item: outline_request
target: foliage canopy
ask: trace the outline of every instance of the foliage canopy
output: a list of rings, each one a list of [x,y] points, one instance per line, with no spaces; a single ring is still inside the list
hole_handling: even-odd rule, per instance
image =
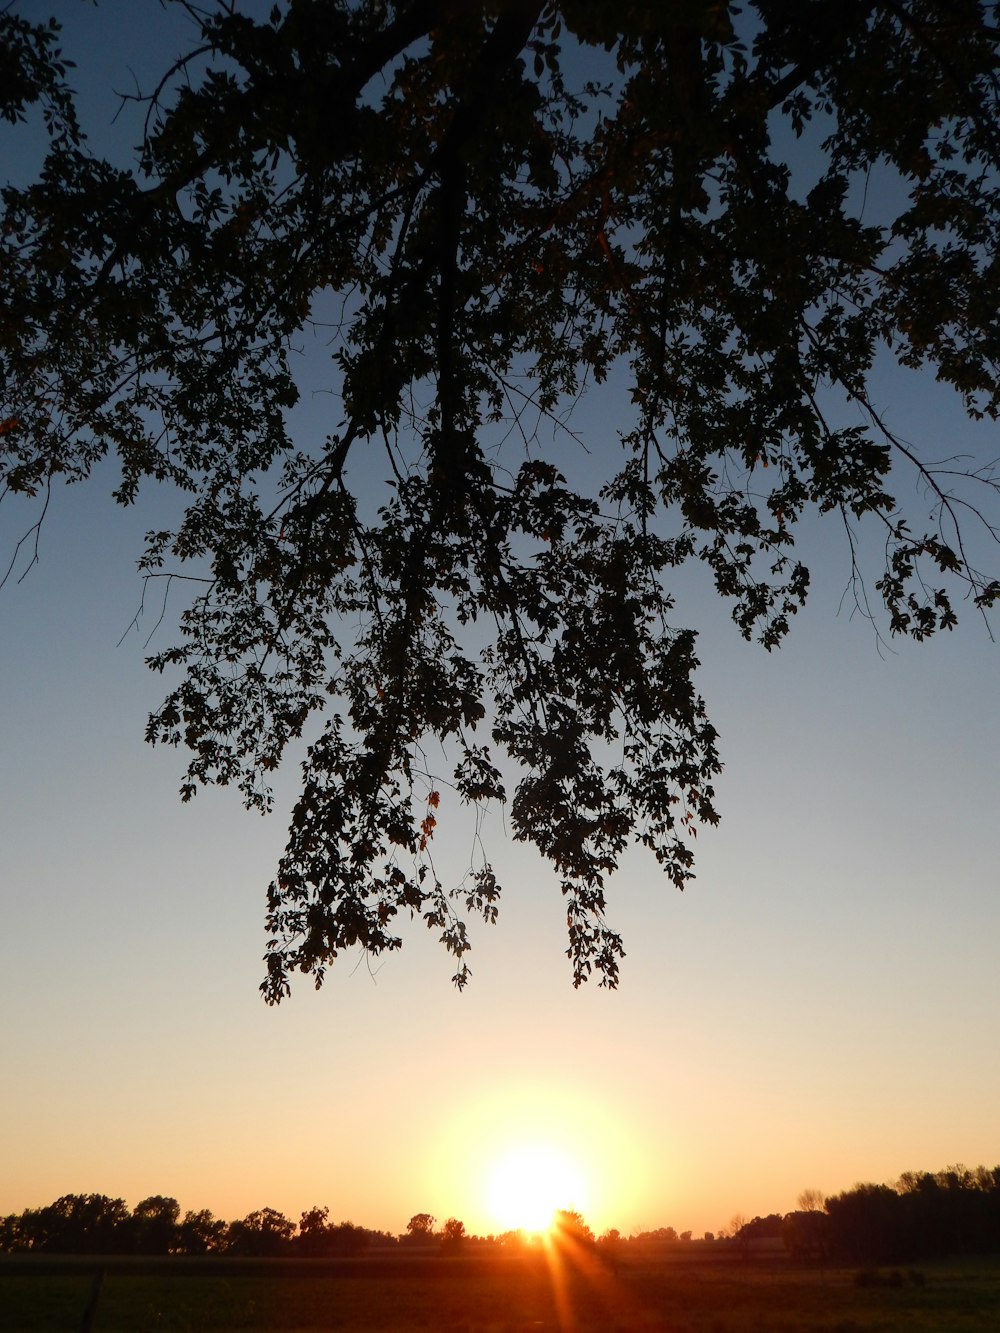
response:
[[[776,646],[809,588],[794,542],[798,521],[815,511],[843,519],[851,542],[863,520],[885,533],[885,565],[875,581],[893,632],[919,638],[954,624],[956,592],[986,610],[999,590],[976,560],[995,494],[992,472],[929,459],[893,433],[869,395],[876,357],[934,370],[977,416],[998,414],[998,7],[968,0],[678,0],[670,5],[529,0],[281,0],[272,8],[173,0],[191,21],[191,45],[130,108],[142,114],[136,162],[119,164],[92,151],[78,123],[57,29],[30,6],[4,6],[0,111],[9,122],[45,123],[48,151],[36,181],[3,191],[0,454],[5,490],[44,497],[54,480],[80,481],[109,453],[117,456],[123,505],[150,481],[173,484],[187,500],[177,525],[150,533],[140,566],[149,579],[195,579],[177,643],[149,660],[178,681],[148,723],[148,740],[188,747],[185,800],[203,783],[237,783],[249,806],[269,807],[269,776],[316,715],[286,849],[268,893],[267,1000],[282,998],[296,969],[317,981],[343,948],[397,949],[399,914],[421,915],[457,959],[456,983],[467,980],[467,915],[495,918],[500,889],[484,851],[455,890],[441,884],[429,853],[448,801],[484,807],[510,798],[510,827],[555,867],[565,896],[573,976],[615,984],[623,945],[605,918],[605,882],[633,839],[649,847],[678,888],[692,876],[691,828],[715,820],[716,735],[695,686],[695,631],[675,621],[670,578],[684,562],[705,561],[742,634]],[[312,320],[332,320],[331,429],[323,440],[293,433],[294,351]],[[602,484],[575,483],[571,408],[588,382],[626,383],[622,437],[601,454]],[[903,467],[924,481],[927,513],[905,513],[895,499]],[[376,513],[371,478],[381,470],[390,484]],[[887,182],[873,211],[865,195],[876,178]]]

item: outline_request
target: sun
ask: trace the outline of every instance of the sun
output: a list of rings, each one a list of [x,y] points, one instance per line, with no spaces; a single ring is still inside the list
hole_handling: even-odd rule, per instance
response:
[[[487,1207],[501,1230],[545,1231],[550,1225],[557,1209],[585,1210],[587,1203],[584,1177],[579,1168],[557,1148],[542,1144],[516,1146],[497,1159],[490,1172],[487,1184]]]

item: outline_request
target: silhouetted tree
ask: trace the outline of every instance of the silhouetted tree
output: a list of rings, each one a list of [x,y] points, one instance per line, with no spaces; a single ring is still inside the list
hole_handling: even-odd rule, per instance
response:
[[[798,1211],[787,1215],[782,1226],[782,1234],[786,1248],[793,1258],[823,1261],[827,1255],[827,1221],[824,1195],[819,1189],[807,1188],[800,1193],[797,1200]]]
[[[718,1231],[720,1238],[730,1240],[736,1244],[745,1259],[747,1253],[747,1238],[743,1235],[747,1224],[747,1219],[743,1213],[738,1212],[733,1215],[725,1226]]]
[[[130,1229],[132,1236],[132,1246],[137,1253],[149,1255],[171,1253],[179,1244],[178,1228],[180,1209],[176,1199],[160,1196],[151,1196],[137,1204],[132,1211]]]
[[[748,1221],[744,1221],[733,1229],[733,1238],[736,1242],[744,1259],[749,1258],[755,1243],[782,1240],[784,1235],[784,1217],[778,1214],[771,1214],[763,1217],[759,1215]]]
[[[578,1210],[559,1209],[555,1211],[549,1233],[557,1243],[568,1242],[572,1245],[581,1245],[592,1246],[595,1242],[594,1234]]]
[[[9,1253],[31,1249],[33,1237],[30,1230],[25,1224],[27,1212],[20,1214],[10,1214],[0,1218],[0,1253]]]
[[[863,1183],[826,1200],[831,1248],[836,1255],[858,1262],[895,1262],[905,1257],[906,1248],[903,1240],[901,1198],[891,1186]]]
[[[264,1208],[253,1212],[241,1220],[229,1223],[226,1236],[226,1251],[234,1254],[256,1257],[275,1257],[285,1252],[295,1231],[295,1224],[278,1211],[270,1208]]]
[[[353,1256],[361,1253],[371,1245],[373,1238],[382,1235],[370,1231],[349,1221],[343,1221],[330,1227],[329,1234],[330,1253],[345,1256]]]
[[[461,1249],[467,1237],[464,1221],[453,1217],[446,1220],[442,1229],[441,1238],[443,1252],[454,1253]]]
[[[1000,1251],[1000,1171],[956,1166],[937,1172],[905,1172],[894,1185],[860,1184],[825,1201],[825,1212],[819,1212],[820,1194],[810,1199],[811,1191],[799,1197],[799,1204],[809,1203],[813,1206],[788,1215],[784,1220],[785,1245],[797,1257],[824,1258],[828,1253],[839,1259],[871,1264]]]
[[[812,1211],[798,1210],[784,1216],[781,1235],[783,1242],[790,1257],[799,1260],[823,1261],[828,1256],[828,1221],[825,1213],[819,1213]]]
[[[30,1237],[30,1248],[55,1253],[104,1254],[125,1252],[130,1248],[129,1222],[130,1214],[124,1201],[99,1194],[72,1194],[62,1196],[51,1204],[23,1215],[26,1231]]]
[[[664,1226],[653,1229],[636,1233],[632,1238],[638,1243],[661,1243],[672,1244],[678,1242],[679,1237],[675,1228],[671,1226]]]
[[[271,10],[177,3],[193,25],[190,48],[137,105],[138,161],[107,162],[84,141],[47,5],[0,9],[4,62],[0,115],[45,126],[50,149],[37,181],[4,192],[0,236],[5,292],[0,373],[0,480],[8,493],[39,499],[117,452],[122,504],[153,479],[189,501],[176,527],[153,530],[140,565],[148,579],[191,579],[179,642],[149,659],[172,680],[146,736],[191,751],[183,799],[204,782],[233,783],[262,810],[287,745],[314,724],[286,850],[268,894],[267,1000],[280,1000],[297,970],[319,981],[342,949],[395,950],[399,917],[420,916],[456,958],[456,983],[468,979],[466,913],[495,918],[500,887],[488,861],[478,861],[453,896],[434,874],[429,844],[458,804],[510,801],[510,827],[553,866],[566,901],[573,978],[616,983],[622,943],[605,918],[605,884],[632,840],[650,847],[675,886],[691,879],[693,827],[715,820],[716,735],[695,686],[695,632],[673,609],[677,567],[702,561],[742,634],[774,648],[807,594],[810,573],[794,549],[800,520],[819,513],[846,527],[846,568],[861,607],[859,528],[885,543],[874,586],[892,632],[922,638],[955,622],[956,592],[979,611],[994,604],[995,474],[897,435],[870,387],[877,359],[931,369],[975,416],[1000,408],[997,254],[1000,249],[998,31],[988,6],[951,0],[793,0],[614,6],[574,0],[401,0],[394,4],[279,0]],[[317,309],[333,328],[329,433],[291,438],[292,348]],[[587,384],[611,378],[621,405],[621,434],[578,465],[568,408]]]
[[[307,1257],[318,1257],[328,1253],[330,1229],[328,1225],[329,1209],[325,1207],[315,1207],[302,1213],[298,1230],[297,1249]]]
[[[901,1242],[907,1257],[926,1258],[967,1254],[994,1248],[1000,1214],[1000,1198],[994,1193],[992,1174],[981,1168],[973,1172],[963,1166],[952,1166],[936,1173],[922,1172],[906,1172],[895,1185],[901,1201]]]
[[[421,1244],[427,1244],[433,1241],[434,1235],[434,1227],[436,1219],[430,1213],[419,1213],[412,1216],[407,1225],[406,1231],[411,1242]]]
[[[183,1253],[189,1255],[198,1255],[217,1252],[225,1247],[227,1225],[224,1220],[215,1218],[211,1210],[204,1209],[196,1211],[188,1210],[178,1227],[178,1249]]]
[[[596,1241],[597,1248],[605,1262],[612,1268],[616,1266],[622,1250],[623,1238],[619,1229],[613,1227],[606,1229]]]

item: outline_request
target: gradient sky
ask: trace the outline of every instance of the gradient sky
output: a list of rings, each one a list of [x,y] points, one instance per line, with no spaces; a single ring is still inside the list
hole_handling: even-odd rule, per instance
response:
[[[293,763],[278,777],[278,812],[268,820],[244,812],[234,792],[205,791],[186,807],[176,798],[183,756],[142,745],[144,720],[165,689],[142,665],[152,614],[117,647],[140,602],[134,559],[161,499],[125,512],[110,503],[111,469],[86,486],[56,493],[43,533],[39,566],[1,593],[0,1001],[3,1005],[0,1214],[43,1204],[66,1192],[102,1191],[130,1202],[159,1192],[230,1219],[269,1205],[294,1218],[317,1202],[339,1219],[398,1232],[416,1211],[463,1218],[470,1231],[494,1231],[487,1186],[494,1162],[516,1146],[551,1145],[579,1167],[581,1207],[594,1227],[719,1229],[733,1215],[789,1211],[805,1186],[831,1192],[905,1171],[1000,1161],[1000,991],[996,851],[1000,715],[995,704],[999,648],[973,616],[943,639],[880,651],[873,631],[842,598],[850,566],[836,525],[808,533],[815,588],[786,645],[773,655],[743,643],[700,577],[683,578],[678,600],[701,628],[702,686],[727,764],[717,789],[723,825],[698,837],[698,878],[682,896],[668,886],[648,854],[630,853],[609,892],[609,915],[628,949],[619,992],[572,989],[556,878],[493,818],[489,846],[506,894],[497,928],[474,927],[473,980],[462,996],[451,988],[449,959],[418,924],[403,949],[372,971],[363,959],[343,958],[318,994],[303,979],[277,1010],[261,1002],[264,890],[280,852],[297,774]],[[925,443],[925,456],[1000,454],[995,426],[972,427],[927,377],[885,373],[875,394],[902,435]],[[142,66],[141,3],[101,5],[105,64]],[[624,409],[615,385],[579,418],[593,452],[578,465],[600,467]],[[30,512],[6,501],[0,512],[0,553],[5,564]],[[96,29],[93,10],[62,3],[81,61]],[[440,860],[460,872],[466,841],[442,819]],[[94,97],[94,123],[106,127],[115,107]],[[319,404],[301,427],[326,432]],[[171,615],[150,647],[170,643]]]

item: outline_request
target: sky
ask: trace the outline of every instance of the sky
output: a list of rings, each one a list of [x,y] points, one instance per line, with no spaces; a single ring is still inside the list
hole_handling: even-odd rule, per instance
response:
[[[282,848],[297,775],[293,762],[279,775],[273,817],[245,813],[235,792],[210,790],[181,805],[182,754],[143,745],[144,721],[165,690],[142,662],[153,615],[127,633],[142,593],[134,562],[158,499],[127,512],[111,503],[109,469],[86,486],[56,492],[43,532],[39,564],[0,593],[0,820],[1,1214],[44,1204],[64,1193],[96,1191],[135,1202],[158,1192],[231,1220],[268,1205],[293,1217],[319,1203],[335,1218],[398,1233],[415,1212],[460,1217],[472,1233],[503,1229],[495,1176],[514,1155],[563,1164],[560,1205],[580,1208],[594,1228],[719,1230],[733,1216],[789,1211],[807,1186],[829,1193],[914,1170],[1000,1162],[1000,1068],[994,1056],[1000,1017],[996,848],[1000,714],[995,705],[999,647],[971,614],[954,633],[924,644],[883,644],[844,598],[848,554],[835,528],[810,533],[814,589],[786,644],[774,654],[744,643],[703,583],[685,579],[679,601],[701,626],[699,684],[720,734],[725,769],[717,785],[721,825],[698,836],[697,878],[683,895],[670,887],[648,853],[629,853],[609,890],[609,916],[627,948],[619,990],[572,989],[556,878],[493,817],[489,845],[505,894],[497,927],[474,926],[470,987],[457,994],[448,957],[417,923],[401,951],[371,968],[363,958],[342,958],[317,993],[304,978],[277,1009],[261,1001],[264,892]],[[899,431],[937,453],[999,454],[995,426],[972,426],[928,377],[884,372],[875,389]],[[101,6],[102,62],[138,63],[142,36],[134,2]],[[614,439],[621,388],[613,384],[581,420],[597,462]],[[0,507],[0,554],[8,560],[28,510]],[[93,42],[94,11],[65,3],[70,39]],[[95,95],[91,114],[105,127],[115,108]],[[170,615],[149,648],[169,643]],[[459,838],[440,855],[462,862]]]

